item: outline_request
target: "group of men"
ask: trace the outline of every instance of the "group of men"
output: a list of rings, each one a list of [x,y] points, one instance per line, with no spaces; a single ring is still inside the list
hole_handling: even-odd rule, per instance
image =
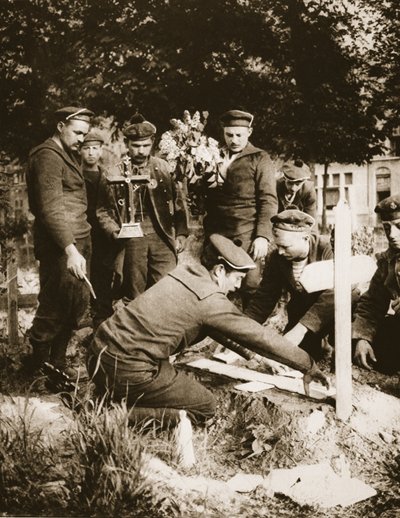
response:
[[[213,333],[218,333],[254,352],[303,371],[306,388],[312,379],[327,385],[328,380],[315,364],[322,338],[333,328],[333,290],[307,294],[299,281],[306,264],[332,258],[329,239],[318,235],[315,222],[316,198],[309,168],[300,160],[287,162],[280,168],[282,175],[278,180],[269,154],[248,142],[253,129],[253,115],[233,109],[221,116],[224,138],[223,159],[217,182],[206,190],[205,242],[200,264],[177,266],[178,253],[183,250],[189,232],[185,199],[166,162],[152,154],[156,130],[154,125],[139,115],[134,115],[124,130],[128,152],[122,161],[104,170],[100,164],[104,139],[102,133],[89,127],[93,112],[83,108],[68,107],[58,110],[54,135],[31,151],[27,178],[30,206],[35,217],[34,230],[35,253],[39,263],[40,286],[39,303],[30,334],[32,349],[32,369],[40,370],[46,361],[75,379],[77,374],[66,362],[67,344],[89,302],[88,283],[92,283],[97,299],[92,301],[94,338],[88,350],[88,371],[99,391],[118,399],[126,398],[135,416],[177,418],[180,409],[186,409],[194,420],[210,417],[215,409],[214,397],[210,391],[171,365],[169,358],[189,345]],[[379,353],[387,342],[393,343],[400,330],[400,199],[400,195],[383,200],[375,210],[380,213],[390,247],[379,260],[377,272],[355,308],[354,332],[355,360],[362,366],[370,369],[370,362],[380,360]],[[288,322],[283,335],[263,325],[284,292],[289,292]],[[227,294],[240,289],[242,296],[242,312],[229,300]],[[124,303],[114,312],[112,302],[121,299]],[[392,316],[385,316],[391,302]]]

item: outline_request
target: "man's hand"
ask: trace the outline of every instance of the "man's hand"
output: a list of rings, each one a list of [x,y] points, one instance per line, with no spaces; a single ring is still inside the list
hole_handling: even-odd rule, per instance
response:
[[[400,297],[399,297],[391,302],[391,307],[394,312],[395,315],[400,316]]]
[[[302,341],[304,337],[308,330],[304,325],[299,322],[299,323],[294,326],[291,330],[284,334],[284,337],[294,345],[298,346]]]
[[[262,237],[257,237],[253,242],[250,249],[250,253],[255,261],[259,259],[261,260],[265,258],[268,252],[269,245],[269,241],[266,238]]]
[[[307,396],[310,396],[310,389],[309,384],[310,386],[311,381],[317,382],[321,384],[329,390],[330,388],[330,381],[328,377],[318,368],[314,361],[312,367],[305,373],[303,377],[304,391]]]
[[[64,250],[67,256],[67,268],[69,272],[77,278],[83,280],[86,273],[86,262],[85,258],[81,255],[77,249],[74,244],[69,244]]]
[[[369,363],[369,361],[375,362],[377,361],[372,347],[370,343],[366,340],[362,339],[357,342],[355,349],[354,359],[355,363],[364,368],[370,370],[373,368]]]
[[[260,366],[268,371],[272,372],[272,374],[281,375],[285,375],[289,372],[293,370],[289,367],[281,363],[274,360],[257,355],[260,359]]]
[[[186,244],[186,236],[182,235],[178,235],[176,238],[175,243],[175,248],[177,253],[184,251]]]

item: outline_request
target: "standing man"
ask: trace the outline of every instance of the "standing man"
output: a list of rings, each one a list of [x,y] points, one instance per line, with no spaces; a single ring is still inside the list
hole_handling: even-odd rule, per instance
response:
[[[261,263],[268,253],[269,244],[272,240],[272,229],[270,220],[273,215],[277,213],[278,205],[276,193],[276,181],[274,167],[268,154],[261,149],[253,146],[249,141],[252,132],[253,114],[238,110],[231,110],[222,115],[221,120],[223,128],[225,144],[223,151],[223,162],[216,181],[207,188],[206,206],[207,214],[204,221],[206,239],[214,232],[219,233],[227,237],[240,240],[244,249],[251,254],[256,263],[257,267],[248,274],[243,284],[242,297],[244,304],[259,285],[261,274]]]
[[[296,208],[310,215],[315,219],[316,217],[316,210],[317,198],[314,183],[310,180],[311,172],[308,166],[301,160],[289,161],[284,163],[280,170],[283,176],[277,180],[278,213],[290,208]]]
[[[41,368],[45,362],[49,362],[74,379],[77,374],[75,370],[66,366],[66,349],[73,330],[86,309],[88,301],[88,289],[83,281],[90,256],[90,227],[86,216],[87,204],[84,180],[77,154],[85,136],[88,132],[90,119],[93,113],[85,108],[73,107],[66,107],[56,111],[57,124],[53,136],[30,152],[27,176],[27,181],[30,210],[36,218],[33,227],[35,256],[39,261],[40,292],[38,298],[39,304],[30,332],[30,340],[33,350],[33,362],[31,367],[35,370]]]
[[[375,211],[380,215],[389,246],[387,250],[377,256],[377,270],[372,278],[368,289],[361,297],[355,309],[352,334],[355,348],[354,361],[363,368],[370,369],[373,364],[381,371],[392,374],[400,369],[399,350],[400,324],[400,193],[384,199],[376,206]]]
[[[302,272],[307,264],[319,261],[333,259],[333,254],[328,237],[313,235],[312,230],[315,221],[311,216],[298,210],[287,210],[275,215],[272,219],[274,237],[276,248],[272,253],[263,273],[262,279],[258,289],[246,309],[245,314],[260,323],[264,322],[271,313],[279,299],[283,289],[290,293],[290,299],[287,306],[288,322],[284,335],[293,345],[300,346],[316,357],[321,353],[321,339],[327,335],[331,328],[334,320],[334,290],[325,290],[309,294],[305,292],[299,281]]]
[[[99,223],[109,237],[113,239],[120,250],[115,263],[116,277],[122,279],[122,296],[128,300],[134,299],[173,269],[177,263],[177,254],[183,250],[188,233],[187,210],[180,190],[169,170],[167,162],[151,155],[156,130],[155,126],[140,115],[135,115],[124,131],[128,148],[128,154],[122,162],[116,165],[101,183],[97,213]]]
[[[104,264],[111,243],[100,226],[97,219],[96,212],[100,179],[105,172],[100,164],[103,151],[104,137],[101,131],[97,129],[91,129],[84,139],[80,152],[82,160],[83,175],[85,180],[88,206],[87,213],[87,217],[88,221],[91,226],[91,234],[92,252],[90,266],[90,279],[96,295],[96,300],[91,300],[91,305],[93,321],[93,328],[97,329],[98,325],[112,314],[112,299],[111,295],[112,269]]]

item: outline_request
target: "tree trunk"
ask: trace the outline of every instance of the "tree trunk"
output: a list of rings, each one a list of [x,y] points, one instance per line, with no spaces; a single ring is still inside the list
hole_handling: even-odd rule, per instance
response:
[[[327,227],[326,206],[326,196],[328,180],[328,173],[329,163],[325,163],[324,166],[323,180],[322,201],[322,208],[321,229],[321,233],[326,235],[327,231]]]

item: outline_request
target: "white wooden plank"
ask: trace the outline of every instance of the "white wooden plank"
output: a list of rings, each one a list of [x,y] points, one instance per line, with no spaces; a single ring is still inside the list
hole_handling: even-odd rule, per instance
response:
[[[283,376],[275,375],[270,375],[242,367],[231,365],[227,365],[216,361],[203,358],[194,361],[187,364],[188,366],[202,370],[206,370],[213,373],[223,375],[234,379],[246,381],[254,381],[273,385],[277,388],[287,391],[305,395],[302,379],[294,379]],[[310,397],[317,399],[324,399],[335,395],[335,391],[332,387],[329,391],[326,388],[319,384],[312,382],[310,385]]]

